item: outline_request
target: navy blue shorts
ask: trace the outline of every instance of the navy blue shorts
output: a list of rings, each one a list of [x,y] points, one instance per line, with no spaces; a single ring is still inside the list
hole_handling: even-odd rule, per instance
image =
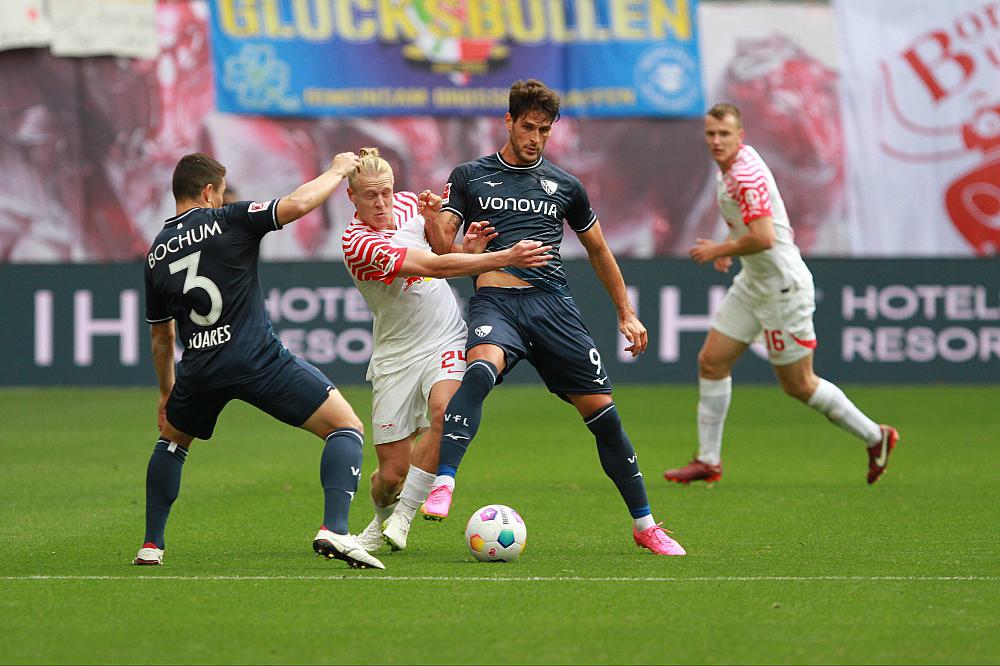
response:
[[[166,416],[171,425],[182,432],[206,441],[212,436],[219,414],[230,400],[239,399],[258,408],[277,419],[295,427],[301,426],[323,403],[334,386],[322,372],[307,362],[286,351],[264,369],[239,383],[205,390],[191,391],[179,381],[174,385],[166,406]]]
[[[572,297],[559,295],[537,288],[512,288],[484,287],[477,290],[469,302],[469,327],[467,350],[484,343],[496,345],[505,351],[506,365],[503,374],[509,372],[522,358],[534,366],[550,391],[558,395],[611,393],[611,383],[592,338]]]

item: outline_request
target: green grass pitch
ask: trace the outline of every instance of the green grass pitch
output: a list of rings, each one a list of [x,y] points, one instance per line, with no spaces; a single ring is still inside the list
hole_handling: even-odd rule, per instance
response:
[[[145,465],[156,438],[154,390],[3,389],[0,395],[0,663],[1000,663],[1000,387],[848,387],[847,393],[866,411],[898,426],[903,436],[884,479],[871,488],[865,484],[866,456],[860,444],[772,386],[737,385],[726,431],[725,476],[715,487],[667,485],[661,470],[687,461],[695,448],[694,387],[618,386],[615,398],[640,457],[655,515],[690,552],[685,558],[656,557],[632,545],[627,511],[601,470],[592,438],[572,408],[535,386],[501,386],[486,402],[484,423],[461,471],[451,518],[439,524],[416,521],[405,553],[381,552],[386,571],[357,571],[314,557],[309,544],[321,518],[320,441],[235,402],[224,413],[213,440],[193,445],[168,529],[165,566],[154,569],[127,566],[142,540]],[[466,517],[488,502],[512,505],[528,525],[528,549],[515,564],[474,562],[462,543]],[[367,491],[375,452],[366,444],[365,471],[351,516],[352,531],[360,531],[372,516]],[[368,388],[352,386],[344,391],[364,421],[370,414]]]

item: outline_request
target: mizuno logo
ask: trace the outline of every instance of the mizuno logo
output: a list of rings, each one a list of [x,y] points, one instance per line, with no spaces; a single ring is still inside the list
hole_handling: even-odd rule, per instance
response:
[[[641,471],[635,474],[630,478],[641,477],[643,476],[641,472]]]
[[[596,378],[592,381],[599,384],[599,385],[603,386],[604,382],[608,381],[606,376],[602,378]]]
[[[488,185],[492,187],[495,187],[504,183],[500,182],[484,181],[484,184]]]
[[[463,439],[467,440],[470,438],[468,437],[455,434],[444,434],[443,437],[449,438],[457,441],[458,440]]]
[[[345,490],[344,492],[349,495],[350,499],[353,501],[354,495],[355,497],[355,492]]]

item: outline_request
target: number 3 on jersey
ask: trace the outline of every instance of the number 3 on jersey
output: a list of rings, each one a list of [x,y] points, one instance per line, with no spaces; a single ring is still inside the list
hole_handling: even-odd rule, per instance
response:
[[[223,304],[222,295],[216,284],[211,279],[198,274],[198,269],[201,251],[199,251],[170,263],[168,267],[172,275],[186,269],[185,279],[182,290],[184,294],[195,288],[200,288],[208,294],[210,301],[210,309],[207,315],[198,314],[193,308],[189,313],[189,317],[192,322],[204,327],[212,326],[218,320],[221,315]]]

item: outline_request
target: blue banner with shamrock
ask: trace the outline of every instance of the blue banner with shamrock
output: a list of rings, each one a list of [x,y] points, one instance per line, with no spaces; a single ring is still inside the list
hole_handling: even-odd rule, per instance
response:
[[[562,93],[565,115],[597,117],[652,116],[699,116],[704,110],[696,25],[696,0],[211,0],[211,22],[217,101],[220,111],[266,115],[307,116],[412,115],[416,114],[479,115],[506,111],[508,87],[515,79],[538,78]]]

